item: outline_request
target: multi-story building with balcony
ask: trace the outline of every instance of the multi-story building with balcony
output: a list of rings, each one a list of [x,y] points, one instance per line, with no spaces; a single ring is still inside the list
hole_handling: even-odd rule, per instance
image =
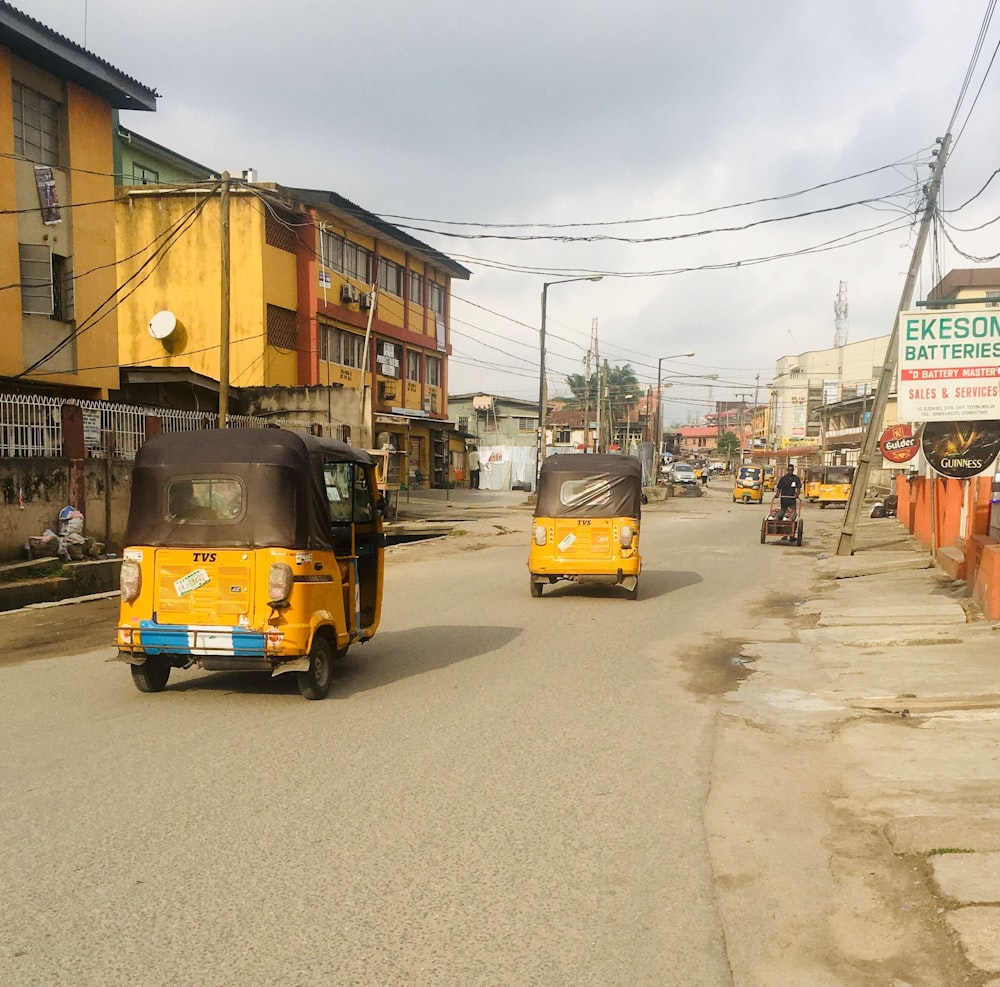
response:
[[[68,396],[102,399],[118,386],[118,315],[116,304],[113,120],[117,109],[155,111],[157,94],[110,64],[10,6],[0,1],[0,283],[15,289],[0,291],[0,372],[7,388],[55,391]]]
[[[442,485],[450,480],[446,363],[450,354],[450,294],[452,278],[469,278],[466,268],[334,192],[291,188],[225,177],[222,181],[128,186],[118,190],[119,279],[130,290],[121,302],[120,335],[123,395],[133,401],[201,408],[221,405],[220,380],[230,395],[226,411],[278,416],[368,447],[389,445],[406,454],[410,477]]]

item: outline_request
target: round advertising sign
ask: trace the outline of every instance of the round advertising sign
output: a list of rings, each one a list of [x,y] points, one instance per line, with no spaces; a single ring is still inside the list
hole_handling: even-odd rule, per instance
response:
[[[885,460],[892,463],[901,464],[907,462],[915,457],[920,447],[920,439],[914,435],[912,427],[908,424],[893,424],[884,430],[879,441],[879,446]]]
[[[991,420],[961,422],[926,422],[923,428],[921,443],[924,455],[930,465],[940,474],[954,478],[969,478],[980,473],[992,464],[1000,450],[1000,422]]]

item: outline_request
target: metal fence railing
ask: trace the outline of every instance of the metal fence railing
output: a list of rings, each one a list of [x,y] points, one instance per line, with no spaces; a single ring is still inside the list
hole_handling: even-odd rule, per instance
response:
[[[90,456],[132,460],[145,439],[146,419],[152,415],[160,419],[162,431],[182,431],[218,427],[218,413],[120,404],[95,400],[68,401],[59,397],[0,393],[0,457],[57,457],[63,455],[62,406],[70,402],[81,408],[84,428],[84,442]],[[233,428],[284,427],[297,430],[308,428],[302,422],[273,417],[266,418],[247,415],[230,415],[226,424]],[[345,440],[349,430],[343,425],[322,425],[322,431],[325,436]]]

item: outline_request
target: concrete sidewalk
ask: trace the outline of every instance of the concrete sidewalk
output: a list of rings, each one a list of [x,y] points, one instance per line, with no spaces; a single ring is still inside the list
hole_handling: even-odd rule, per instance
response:
[[[927,552],[894,520],[862,520],[856,556],[845,558],[805,552],[795,562],[813,588],[795,607],[786,633],[748,633],[742,657],[754,671],[728,698],[731,712],[746,724],[757,724],[789,752],[817,741],[825,762],[840,766],[839,777],[822,794],[836,804],[826,812],[851,817],[854,830],[830,856],[856,883],[864,878],[847,862],[857,853],[858,832],[882,833],[885,873],[898,873],[901,860],[908,862],[937,906],[931,923],[940,922],[976,972],[974,983],[1000,984],[1000,626],[984,620],[961,585],[930,564]],[[885,919],[883,904],[870,903],[872,924]],[[826,521],[826,544],[837,522]],[[831,843],[841,839],[839,824]]]

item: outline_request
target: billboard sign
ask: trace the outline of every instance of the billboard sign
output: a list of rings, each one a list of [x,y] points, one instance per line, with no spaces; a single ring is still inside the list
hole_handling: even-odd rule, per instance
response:
[[[884,459],[895,466],[908,462],[916,456],[920,447],[920,441],[909,424],[902,423],[892,425],[885,429],[880,439],[879,445]]]
[[[1000,308],[900,312],[898,328],[899,351],[898,356],[897,416],[901,421],[922,422],[955,422],[1000,419]]]
[[[921,439],[922,451],[927,462],[940,474],[948,477],[966,479],[981,473],[993,463],[1000,451],[1000,421],[935,422],[924,426]]]

